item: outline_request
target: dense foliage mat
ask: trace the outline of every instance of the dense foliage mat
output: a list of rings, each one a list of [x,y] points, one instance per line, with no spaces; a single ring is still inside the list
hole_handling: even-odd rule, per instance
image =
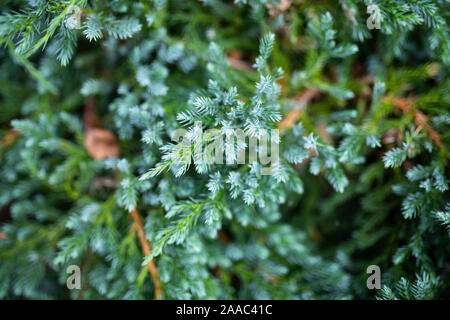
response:
[[[96,0],[2,0],[0,12],[0,297],[38,299],[369,299],[424,299],[449,298],[450,277],[450,208],[448,185],[448,163],[450,112],[448,16],[450,11],[448,0],[238,0],[234,1]],[[271,152],[280,151],[269,164],[257,160],[239,162],[236,155],[249,149],[250,139],[271,130]],[[249,137],[248,143],[223,139],[229,162],[198,161],[197,147],[213,150],[216,140],[212,128],[227,138],[239,129]],[[66,285],[68,265],[81,267],[81,289],[69,290]],[[368,266],[380,267],[382,288],[370,291],[366,285]],[[173,140],[173,134],[184,128],[190,138],[188,145]]]

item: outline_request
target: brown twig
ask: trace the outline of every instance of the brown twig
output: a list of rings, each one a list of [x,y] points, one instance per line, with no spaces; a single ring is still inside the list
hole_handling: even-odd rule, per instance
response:
[[[419,110],[413,107],[415,100],[412,96],[408,98],[394,98],[393,101],[395,107],[401,111],[406,114],[412,114],[416,124],[419,128],[423,128],[427,133],[431,141],[437,146],[443,150],[444,147],[439,134],[428,124],[428,117],[423,113]],[[392,101],[392,97],[387,96],[382,99],[385,101]]]
[[[85,129],[85,147],[90,155],[95,159],[104,159],[110,157],[117,157],[120,153],[120,149],[115,136],[112,132],[102,129],[101,127],[99,118],[97,114],[94,97],[88,97],[85,102],[84,114],[83,114]],[[136,208],[129,212],[134,222],[134,228],[137,232],[144,256],[150,255],[151,249],[150,243],[146,238],[144,229],[137,208]],[[157,268],[152,260],[147,263],[155,290],[155,297],[157,300],[161,300],[162,294]],[[115,178],[108,181],[109,185],[112,186],[117,183],[118,170],[116,168],[114,171]]]
[[[297,104],[297,107],[289,111],[285,118],[281,120],[278,126],[281,132],[285,130],[294,126],[307,104],[311,100],[316,97],[320,92],[314,88],[310,88],[305,91],[298,94],[291,99],[291,100]]]
[[[136,208],[129,212],[134,221],[135,228],[137,232],[138,236],[143,252],[145,256],[149,256],[151,251],[151,246],[146,238],[144,228],[141,219]],[[152,259],[150,260],[147,265],[149,269],[153,282],[155,289],[155,296],[156,300],[161,300],[162,295],[161,292],[161,288],[158,274],[158,270]]]

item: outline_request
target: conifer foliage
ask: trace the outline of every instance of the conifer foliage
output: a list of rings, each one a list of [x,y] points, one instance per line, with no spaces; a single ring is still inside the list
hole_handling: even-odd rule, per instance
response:
[[[0,6],[0,298],[55,299],[421,299],[449,298],[450,286],[450,211],[448,155],[450,144],[450,46],[448,31],[448,0],[351,0],[329,1],[297,0],[206,0],[202,1],[148,0],[99,1],[95,0],[4,0]],[[251,139],[260,139],[262,132],[272,132],[267,146],[258,145],[256,152],[272,151],[270,164],[258,160],[238,162],[238,154],[250,151]],[[382,290],[371,290],[366,287],[367,266],[380,266]],[[66,287],[67,267],[73,265],[81,267],[81,288],[71,290]],[[223,140],[223,162],[213,161],[219,135]],[[243,140],[227,139],[238,129],[248,137]],[[182,128],[188,140],[173,137]]]

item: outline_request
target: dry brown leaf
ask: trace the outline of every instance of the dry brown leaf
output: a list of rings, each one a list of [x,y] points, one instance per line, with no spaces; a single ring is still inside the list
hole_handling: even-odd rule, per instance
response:
[[[120,149],[118,145],[117,139],[113,133],[107,130],[98,128],[86,128],[85,133],[84,145],[90,156],[97,160],[101,160],[106,159],[110,157],[119,157],[120,153]]]
[[[111,131],[100,128],[100,123],[96,111],[94,97],[88,97],[85,102],[85,105],[83,117],[85,127],[84,138],[84,145],[90,156],[97,160],[103,160],[112,157],[119,157],[120,153],[120,150],[116,136]]]
[[[14,130],[10,130],[3,138],[0,143],[2,147],[7,147],[10,145],[18,138],[20,134],[16,131]]]

